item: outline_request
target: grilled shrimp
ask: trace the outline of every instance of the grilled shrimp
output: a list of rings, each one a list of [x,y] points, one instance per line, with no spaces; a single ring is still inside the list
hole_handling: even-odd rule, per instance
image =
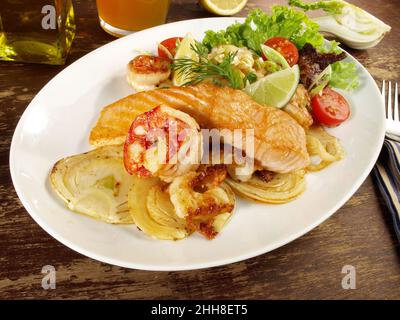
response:
[[[214,166],[206,166],[197,172],[190,172],[174,179],[168,188],[170,199],[178,216],[186,219],[188,228],[193,231],[197,230],[209,239],[215,238],[219,230],[215,223],[219,217],[224,217],[225,221],[230,216],[234,208],[235,198],[229,186],[223,183],[226,176],[226,169],[224,165],[216,165]]]
[[[170,61],[164,58],[147,55],[139,55],[129,62],[127,68],[127,80],[130,85],[137,91],[142,91],[154,89],[158,85],[169,78],[171,72],[170,67]]]
[[[136,117],[131,126],[124,147],[124,161],[125,167],[128,173],[137,175],[142,177],[149,176],[159,177],[166,182],[170,182],[174,178],[193,170],[196,170],[201,160],[202,152],[202,138],[199,126],[195,120],[185,113],[165,106],[159,106]]]

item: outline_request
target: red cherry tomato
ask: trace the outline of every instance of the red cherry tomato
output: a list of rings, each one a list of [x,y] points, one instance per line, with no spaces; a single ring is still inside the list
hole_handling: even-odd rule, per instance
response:
[[[174,57],[176,52],[177,46],[178,43],[184,39],[181,37],[173,37],[171,38],[170,38],[163,40],[160,44],[167,49],[172,56],[173,57]],[[165,58],[170,59],[170,57],[166,51],[159,47],[158,48],[158,55],[161,57]]]
[[[312,99],[312,104],[313,114],[315,119],[322,124],[329,126],[336,126],[340,124],[348,118],[350,114],[350,110],[349,105],[345,98],[342,95],[326,86],[326,88],[319,94],[315,95]]]
[[[273,37],[266,41],[264,44],[274,49],[280,53],[286,60],[290,66],[296,65],[299,59],[299,53],[297,47],[290,41],[286,38],[282,37]],[[263,55],[264,60],[267,60],[265,56]]]

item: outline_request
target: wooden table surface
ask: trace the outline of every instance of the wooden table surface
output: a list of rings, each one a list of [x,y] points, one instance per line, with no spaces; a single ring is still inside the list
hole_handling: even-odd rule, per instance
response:
[[[101,263],[78,254],[55,240],[35,223],[21,204],[12,185],[8,161],[11,139],[19,118],[33,97],[48,81],[65,67],[0,62],[0,247],[0,299],[34,298],[65,299],[110,298],[139,299],[208,299],[220,298],[225,299],[364,299],[400,299],[400,269],[399,246],[393,231],[390,215],[370,176],[358,191],[340,210],[324,223],[304,236],[272,252],[241,262],[225,266],[195,271],[179,272],[153,272],[130,270]],[[384,79],[400,80],[400,24],[397,0],[351,1],[363,7],[392,26],[393,30],[378,47],[365,51],[350,51],[366,67],[378,82]],[[114,39],[102,31],[98,24],[95,1],[75,1],[77,32],[66,66],[96,48]],[[174,21],[211,16],[196,4],[195,0],[177,0],[172,3],[168,21]],[[57,271],[57,289],[44,291],[41,286],[42,277],[41,270],[43,265],[54,265]],[[344,275],[341,271],[344,265],[353,265],[356,269],[356,290],[344,290],[340,284]],[[240,16],[246,15],[249,9],[256,7],[269,8],[272,3],[286,3],[282,1],[250,0]]]

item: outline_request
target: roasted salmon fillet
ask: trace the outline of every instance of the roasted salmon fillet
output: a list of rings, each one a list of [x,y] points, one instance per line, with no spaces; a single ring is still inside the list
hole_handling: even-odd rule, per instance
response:
[[[94,146],[123,143],[132,122],[140,114],[160,105],[177,109],[188,114],[196,120],[201,128],[214,129],[254,129],[254,157],[258,165],[269,171],[284,173],[304,168],[309,164],[309,156],[307,152],[305,131],[290,115],[276,108],[260,105],[245,93],[240,90],[203,83],[195,86],[163,88],[136,93],[126,97],[106,107],[102,110],[96,125],[91,131],[89,142]]]

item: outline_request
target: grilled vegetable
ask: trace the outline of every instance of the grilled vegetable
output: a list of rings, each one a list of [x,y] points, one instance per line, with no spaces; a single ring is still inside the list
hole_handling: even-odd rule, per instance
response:
[[[308,172],[309,171],[319,171],[323,169],[332,163],[340,160],[344,158],[345,152],[338,139],[335,137],[329,134],[320,126],[314,126],[306,131],[307,143],[307,149],[310,155],[311,161],[310,165],[306,168]]]
[[[163,186],[158,178],[139,178],[137,182],[133,186],[129,192],[128,197],[128,202],[131,215],[135,222],[138,228],[146,234],[156,239],[165,240],[177,240],[185,238],[190,234],[186,228],[186,221],[175,214],[175,210],[169,198],[169,194],[163,190]]]
[[[235,193],[247,198],[265,203],[278,204],[286,203],[295,199],[305,191],[305,174],[304,170],[300,170],[300,171],[282,174],[275,173],[271,180],[266,180],[254,173],[251,179],[245,182],[236,181],[230,178],[225,181],[231,186]]]
[[[123,161],[123,149],[121,145],[116,146],[107,146],[99,148],[89,152],[65,158],[57,162],[52,169],[50,176],[51,185],[55,191],[71,210],[108,223],[123,224],[128,224],[134,222],[129,213],[127,202],[127,194],[130,187],[137,179],[125,172]]]

